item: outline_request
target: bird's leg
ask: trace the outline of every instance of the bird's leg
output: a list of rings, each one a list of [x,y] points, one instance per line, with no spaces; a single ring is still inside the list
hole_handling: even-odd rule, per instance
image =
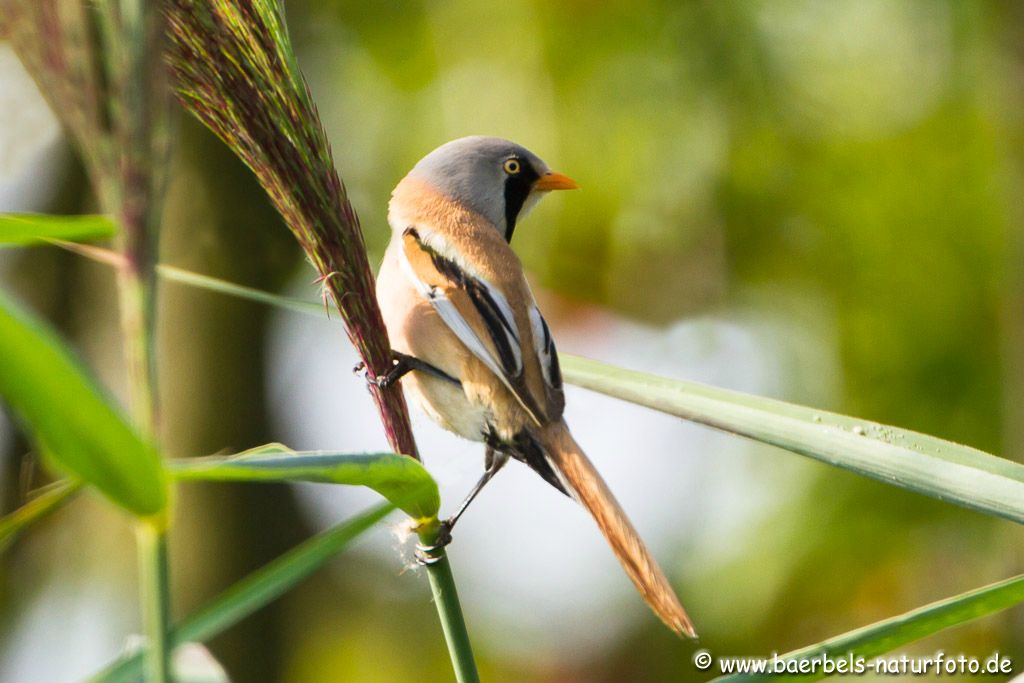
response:
[[[455,524],[471,503],[484,487],[500,470],[508,460],[508,455],[487,445],[485,453],[485,472],[471,490],[456,512],[441,523],[436,542],[433,546],[417,546],[416,559],[422,564],[430,564],[435,561],[434,554],[437,550],[444,547],[450,543],[452,539],[451,532]]]
[[[451,540],[451,531],[458,520],[485,486],[500,470],[508,460],[508,456],[487,445],[485,453],[485,470],[482,476],[471,490],[456,512],[442,523],[439,538],[444,540],[445,545]]]
[[[413,356],[392,350],[392,366],[385,374],[371,379],[366,373],[365,377],[367,382],[380,388],[385,389],[391,386],[409,372],[414,370],[423,372],[432,376],[461,386],[460,381],[427,362]],[[361,362],[352,370],[357,373],[364,371],[366,367],[365,363]]]

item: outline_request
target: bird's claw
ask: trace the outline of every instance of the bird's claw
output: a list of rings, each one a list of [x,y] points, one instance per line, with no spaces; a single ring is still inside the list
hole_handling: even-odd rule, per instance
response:
[[[421,544],[417,544],[414,551],[414,557],[417,563],[422,566],[430,566],[440,561],[442,557],[439,552],[443,547],[438,545],[425,546]]]
[[[442,558],[444,549],[452,540],[451,530],[452,526],[449,519],[441,522],[435,542],[431,545],[417,544],[414,552],[414,556],[418,564],[422,566],[429,566],[439,562]]]
[[[361,375],[367,383],[380,389],[386,389],[390,387],[393,382],[387,374],[376,377],[371,377],[365,361],[361,361],[353,367],[353,374]]]

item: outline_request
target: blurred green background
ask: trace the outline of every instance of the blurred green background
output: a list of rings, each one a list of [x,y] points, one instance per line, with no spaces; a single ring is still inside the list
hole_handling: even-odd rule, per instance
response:
[[[1018,460],[1024,439],[1024,4],[1013,2],[882,0],[699,2],[353,2],[298,0],[285,3],[296,46],[376,264],[389,236],[384,214],[390,189],[421,156],[448,139],[470,134],[497,134],[523,143],[584,188],[549,199],[517,231],[514,246],[524,259],[562,349],[671,375],[700,379],[926,432]],[[784,652],[1020,571],[1022,533],[1017,527],[776,451],[648,415],[650,430],[613,425],[638,453],[607,448],[590,408],[569,414],[575,430],[645,531],[696,620],[704,646],[718,656]],[[610,560],[589,578],[572,564],[572,536],[588,532],[585,517],[535,545],[534,496],[560,515],[575,514],[530,474],[485,504],[451,549],[484,679],[506,681],[706,680],[691,664],[693,645],[676,640],[644,610]],[[172,456],[199,455],[284,439],[297,448],[378,447],[384,443],[365,394],[346,370],[351,353],[337,325],[312,326],[262,307],[168,284],[162,288],[159,313],[164,442]],[[210,644],[236,681],[445,680],[451,672],[424,577],[410,569],[396,539],[382,531],[375,540]],[[0,558],[0,680],[78,680],[113,656],[136,624],[133,538],[128,521],[88,495],[40,525]],[[161,261],[265,289],[316,297],[312,271],[247,170],[196,122],[181,114],[164,221]],[[180,489],[171,541],[176,614],[188,614],[233,581],[341,515],[323,499],[364,501],[351,491],[310,487],[193,485]],[[87,211],[95,207],[83,172],[8,46],[0,44],[0,210]],[[113,281],[108,270],[51,248],[0,252],[1,280],[68,334],[114,391],[123,394]],[[914,653],[1008,654],[1024,667],[1024,613],[1019,608],[916,644]],[[5,512],[19,506],[28,487],[44,480],[22,435],[0,422],[0,504]],[[428,466],[438,463],[448,507],[474,479],[479,460],[449,461],[424,448]],[[544,585],[560,568],[567,595],[552,603]],[[637,413],[605,402],[602,423]],[[535,612],[530,630],[510,606],[522,601]],[[516,557],[516,581],[501,576],[504,554]]]

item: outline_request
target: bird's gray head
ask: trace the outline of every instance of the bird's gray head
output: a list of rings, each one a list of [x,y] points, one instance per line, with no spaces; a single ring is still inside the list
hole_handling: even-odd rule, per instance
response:
[[[577,184],[565,175],[552,172],[542,160],[525,148],[510,141],[494,137],[472,136],[457,139],[440,146],[416,164],[408,176],[424,181],[441,192],[488,218],[509,241],[518,220],[524,216],[548,190],[573,189]]]

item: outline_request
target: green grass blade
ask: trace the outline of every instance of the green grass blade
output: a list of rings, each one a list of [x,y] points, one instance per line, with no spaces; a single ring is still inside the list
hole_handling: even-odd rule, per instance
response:
[[[298,312],[323,317],[327,315],[325,306],[321,303],[309,302],[273,294],[254,288],[236,284],[217,278],[192,272],[178,267],[160,264],[156,269],[158,274],[166,280],[201,289]]]
[[[52,240],[63,240],[72,241],[98,239],[112,237],[116,231],[115,223],[108,217],[103,215],[76,215],[66,216],[35,214],[0,214],[0,245],[21,245],[45,242]]]
[[[1018,522],[1024,522],[1024,466],[969,447],[906,430],[769,399],[680,380],[675,380],[618,368],[587,359],[561,355],[562,369],[567,382],[621,399],[782,448],[888,483],[953,503]]]
[[[184,621],[172,632],[171,641],[174,646],[193,641],[204,642],[219,634],[284,594],[322,567],[360,535],[375,525],[396,508],[392,505],[384,504],[371,509],[357,517],[313,537],[236,583],[204,608]],[[142,670],[142,652],[136,652],[124,657],[90,679],[90,683],[112,683],[138,680]]]
[[[774,400],[681,380],[668,379],[618,368],[587,359],[561,354],[560,358],[566,382],[799,453],[892,484],[1019,522],[1024,521],[1024,466],[969,447],[911,431]],[[308,314],[323,316],[319,305],[220,281],[186,272],[183,278],[161,270],[162,275],[189,285]]]
[[[234,456],[225,457],[215,456],[174,461],[171,465],[172,475],[179,480],[270,482],[300,481],[369,486],[416,519],[422,522],[436,517],[440,503],[437,484],[424,467],[415,459],[391,453],[356,454],[325,452],[295,452],[279,444],[271,444]]]
[[[21,507],[0,519],[0,552],[6,550],[19,534],[29,526],[59,509],[70,500],[81,489],[81,485],[64,479],[49,486],[39,492]]]
[[[64,344],[52,331],[0,293],[0,393],[28,427],[50,464],[86,484],[94,486],[116,504],[139,516],[154,516],[164,511],[167,503],[167,483],[162,464],[155,449],[140,437],[108,399]]]
[[[870,659],[943,630],[1011,607],[1024,601],[1024,574],[919,608],[896,617],[861,628],[808,647],[782,655],[780,659],[789,660],[794,659],[807,660],[827,656],[834,659],[851,654]],[[734,682],[765,680],[772,677],[768,674],[736,674],[720,677],[713,680]],[[799,676],[800,680],[819,680],[825,676],[819,671],[816,675],[808,674]]]

